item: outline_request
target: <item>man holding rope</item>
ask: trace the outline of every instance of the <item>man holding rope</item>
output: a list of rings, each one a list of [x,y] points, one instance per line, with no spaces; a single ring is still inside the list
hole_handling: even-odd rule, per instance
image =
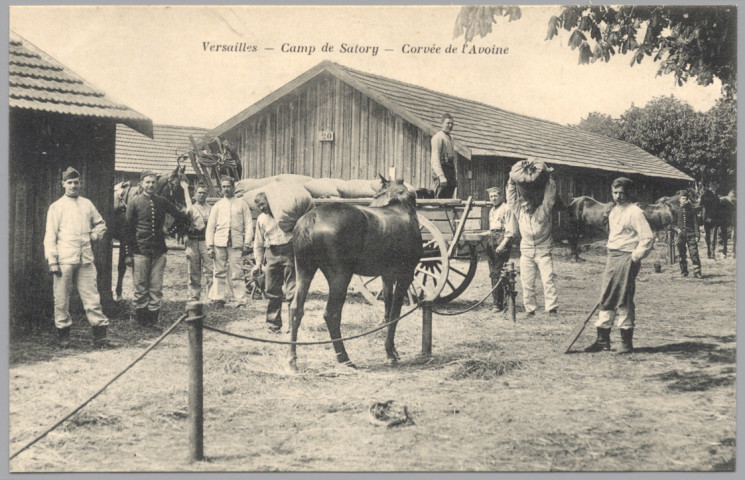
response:
[[[633,352],[633,334],[635,322],[635,306],[634,302],[635,282],[643,258],[648,255],[653,246],[653,234],[642,210],[636,205],[630,202],[629,191],[633,183],[629,178],[619,177],[612,184],[612,196],[614,204],[608,216],[609,230],[609,237],[607,245],[608,255],[602,283],[601,298],[599,302],[599,317],[595,324],[597,331],[597,339],[593,344],[586,348],[584,352],[610,351],[610,334],[614,321],[621,332],[622,346],[616,353],[625,354]]]
[[[487,190],[492,207],[489,213],[489,223],[490,235],[488,241],[488,248],[486,249],[491,280],[492,290],[496,287],[500,277],[502,269],[505,263],[509,259],[511,251],[511,239],[505,235],[505,229],[511,218],[511,212],[507,204],[503,202],[502,190],[498,187],[492,187]],[[495,312],[502,312],[504,309],[504,288],[500,287],[492,291]]]

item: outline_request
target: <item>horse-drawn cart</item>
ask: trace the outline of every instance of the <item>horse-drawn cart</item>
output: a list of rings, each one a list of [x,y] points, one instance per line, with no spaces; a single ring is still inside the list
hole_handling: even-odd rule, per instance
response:
[[[469,200],[449,199],[417,199],[418,218],[424,249],[424,253],[415,271],[415,277],[408,292],[409,302],[413,304],[422,299],[439,304],[450,302],[464,292],[474,278],[478,263],[479,251],[487,248],[486,242],[489,236],[488,225],[484,225],[490,202],[474,201],[469,196]],[[379,277],[363,277],[355,274],[351,284],[352,288],[363,295],[371,304],[381,300],[382,292],[382,282]],[[314,199],[317,204],[340,202],[361,205],[369,204],[370,198],[350,199],[335,199]]]

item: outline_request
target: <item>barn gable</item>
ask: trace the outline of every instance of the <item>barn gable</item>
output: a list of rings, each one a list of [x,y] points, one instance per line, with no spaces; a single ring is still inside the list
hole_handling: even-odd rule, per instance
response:
[[[281,103],[306,85],[326,76],[331,76],[378,104],[430,137],[440,129],[440,114],[447,111],[454,115],[456,125],[452,133],[457,152],[466,159],[479,156],[517,159],[531,157],[557,165],[613,172],[621,172],[632,175],[689,182],[693,179],[658,158],[631,144],[555,123],[506,111],[486,104],[445,94],[395,80],[359,71],[325,60],[315,67],[214,129],[212,134],[219,135],[228,132],[277,103]]]

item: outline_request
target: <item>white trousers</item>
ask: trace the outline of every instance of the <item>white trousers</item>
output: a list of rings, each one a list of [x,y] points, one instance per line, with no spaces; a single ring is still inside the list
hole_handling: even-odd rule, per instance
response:
[[[107,317],[103,314],[96,282],[97,272],[94,263],[86,263],[82,264],[64,264],[60,265],[62,276],[53,275],[54,313],[54,319],[56,328],[63,328],[70,327],[72,323],[69,311],[69,299],[72,292],[73,284],[76,286],[84,307],[87,319],[92,326],[107,326],[109,322]]]
[[[239,303],[245,303],[246,299],[246,288],[244,278],[244,273],[242,263],[242,249],[229,247],[215,247],[214,276],[214,281],[213,286],[209,293],[209,299],[214,300],[227,301],[230,290],[235,301]]]
[[[625,329],[634,328],[635,322],[635,304],[632,302],[629,307],[621,307],[615,310],[600,310],[599,313],[598,318],[595,323],[595,327],[611,329],[615,321],[617,328]]]
[[[551,249],[527,249],[521,251],[520,266],[520,273],[523,292],[523,301],[526,312],[532,312],[537,309],[536,292],[535,284],[539,273],[543,286],[545,305],[545,310],[548,311],[558,307],[558,295],[555,283],[555,277],[551,253]]]

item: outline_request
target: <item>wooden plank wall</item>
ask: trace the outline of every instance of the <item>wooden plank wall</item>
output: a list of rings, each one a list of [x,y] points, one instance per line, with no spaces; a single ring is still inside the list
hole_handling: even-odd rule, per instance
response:
[[[61,172],[69,166],[77,168],[83,177],[81,195],[90,199],[108,223],[113,210],[113,192],[115,137],[115,123],[94,121],[79,117],[48,114],[40,112],[11,110],[10,124],[9,173],[10,178],[9,263],[11,325],[15,327],[38,328],[50,326],[53,318],[52,284],[43,252],[43,240],[46,222],[46,213],[50,204],[62,195]],[[96,266],[98,271],[98,284],[103,302],[111,298],[111,238],[107,235],[95,247]]]
[[[225,137],[237,145],[243,165],[244,178],[258,178],[284,173],[304,174],[317,178],[372,179],[379,173],[387,176],[391,165],[396,168],[396,176],[417,187],[433,188],[429,163],[430,137],[416,127],[338,79],[330,75],[321,75],[271,105],[226,133]],[[324,129],[332,130],[335,136],[332,142],[319,142],[318,133]]]

